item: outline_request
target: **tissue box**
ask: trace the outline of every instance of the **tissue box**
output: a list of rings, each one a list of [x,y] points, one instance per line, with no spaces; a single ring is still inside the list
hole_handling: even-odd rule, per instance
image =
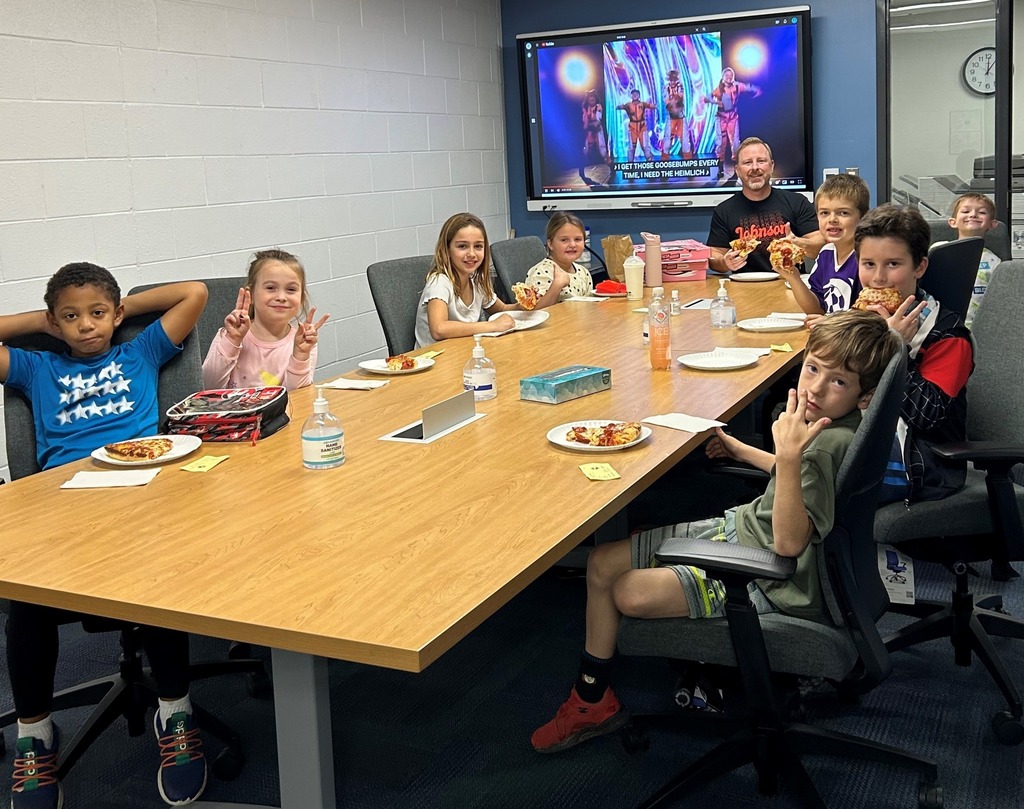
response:
[[[575,365],[520,379],[520,399],[525,400],[556,404],[606,390],[611,387],[611,372],[609,368],[581,365]]]

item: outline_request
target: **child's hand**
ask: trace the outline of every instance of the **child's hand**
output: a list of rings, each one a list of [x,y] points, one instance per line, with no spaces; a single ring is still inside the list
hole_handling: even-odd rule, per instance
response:
[[[775,445],[775,454],[777,459],[784,460],[798,459],[804,450],[832,420],[828,418],[822,418],[810,423],[806,419],[807,401],[807,391],[797,391],[790,389],[786,409],[772,425],[772,433]]]
[[[743,442],[727,434],[721,428],[715,427],[715,436],[708,441],[705,447],[705,452],[707,457],[712,459],[719,458],[723,458],[736,461],[740,460],[738,452],[740,448],[744,446]]]
[[[317,344],[318,336],[318,331],[327,321],[330,315],[324,315],[317,322],[312,322],[317,308],[311,307],[304,322],[300,322],[296,330],[294,345],[293,356],[298,359],[307,359],[313,347]]]
[[[805,325],[809,330],[815,328],[819,324],[824,321],[827,316],[823,314],[821,315],[808,315],[805,321]]]
[[[928,302],[923,301],[913,307],[915,296],[909,296],[890,317],[884,306],[878,304],[870,306],[869,310],[877,312],[887,319],[889,326],[900,334],[905,344],[909,344],[916,335],[920,328],[920,316]]]
[[[249,311],[251,304],[251,292],[247,287],[240,288],[235,308],[225,317],[224,324],[225,333],[229,340],[236,345],[240,346],[251,325]]]
[[[499,317],[488,323],[488,330],[502,333],[513,330],[516,326],[516,321],[510,315],[503,313]]]
[[[568,286],[571,281],[572,276],[556,264],[555,266],[553,280],[553,285],[556,289],[561,290]]]

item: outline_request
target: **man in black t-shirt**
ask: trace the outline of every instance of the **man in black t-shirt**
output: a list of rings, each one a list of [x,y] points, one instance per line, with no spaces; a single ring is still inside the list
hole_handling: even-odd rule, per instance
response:
[[[721,203],[714,210],[707,243],[711,248],[710,267],[717,272],[729,272],[749,270],[772,271],[768,255],[768,245],[775,239],[790,239],[803,250],[808,259],[813,259],[824,244],[824,239],[820,232],[814,207],[807,199],[797,193],[772,187],[771,180],[774,164],[769,146],[758,138],[751,137],[744,140],[737,151],[736,169],[741,185],[741,192]],[[730,247],[731,240],[756,238],[760,243],[753,252],[745,256]]]

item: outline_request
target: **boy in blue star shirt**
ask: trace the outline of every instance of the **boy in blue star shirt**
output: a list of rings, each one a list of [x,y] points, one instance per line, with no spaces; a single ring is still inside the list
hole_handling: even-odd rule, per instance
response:
[[[48,282],[44,298],[47,310],[0,317],[0,343],[21,335],[43,332],[62,340],[69,347],[65,354],[26,351],[0,345],[0,383],[22,390],[32,403],[39,465],[46,469],[83,458],[98,446],[157,433],[158,423],[157,381],[160,367],[176,355],[201,314],[208,294],[204,285],[197,282],[170,284],[121,299],[118,283],[106,269],[84,262],[63,266]],[[58,624],[76,620],[75,614],[44,606],[12,602],[7,624],[7,657],[13,695],[19,722],[11,800],[12,809],[58,809],[64,805],[56,768],[60,734],[50,715],[58,650]],[[204,791],[206,766],[188,695],[188,639],[185,633],[154,627],[142,627],[143,642],[161,700],[153,722],[162,755],[157,781],[161,796],[170,806],[191,803]],[[126,317],[157,311],[165,313],[131,342],[111,346],[112,334]]]

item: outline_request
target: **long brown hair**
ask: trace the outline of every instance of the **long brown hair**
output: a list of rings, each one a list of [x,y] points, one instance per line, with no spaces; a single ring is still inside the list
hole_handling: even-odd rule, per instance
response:
[[[428,279],[433,274],[442,274],[450,280],[457,295],[461,293],[461,278],[451,267],[450,246],[460,230],[467,227],[473,227],[480,230],[484,241],[484,255],[483,260],[473,276],[473,282],[484,294],[484,301],[490,300],[494,295],[490,274],[491,259],[489,242],[485,226],[480,218],[468,212],[461,212],[451,216],[442,227],[435,249],[433,262],[427,274]]]

